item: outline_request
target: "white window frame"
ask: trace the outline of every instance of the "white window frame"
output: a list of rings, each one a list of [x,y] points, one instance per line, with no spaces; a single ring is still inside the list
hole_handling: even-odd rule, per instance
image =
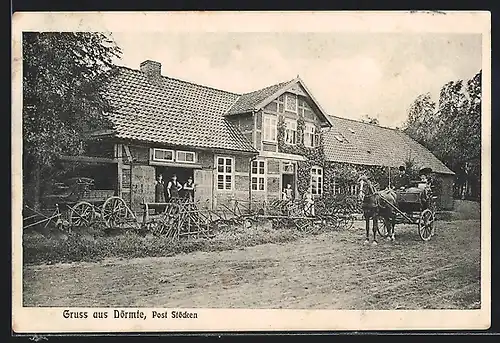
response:
[[[311,148],[316,147],[316,125],[315,125],[311,123],[305,123],[305,126],[304,145]],[[312,133],[311,131],[310,129],[312,129]]]
[[[296,113],[298,113],[298,97],[296,94],[290,93],[286,93],[285,96],[284,107],[285,111]],[[295,104],[294,109],[291,109],[287,108],[288,100],[289,97],[294,97],[295,99]]]
[[[217,191],[232,191],[234,188],[234,157],[226,156],[216,156],[215,159],[216,175],[217,173],[216,182],[216,187]],[[219,171],[219,159],[223,159],[224,161],[222,165],[223,167],[223,172]],[[223,188],[219,188],[219,176],[223,176]],[[227,165],[228,167],[227,161],[230,160],[230,172],[227,172]],[[227,176],[231,176],[230,177],[229,187],[228,188]]]
[[[282,167],[282,173],[289,174],[294,174],[295,170],[295,163],[291,162],[283,162]],[[290,166],[291,168],[291,170],[286,170],[287,166]]]
[[[153,148],[152,156],[152,160],[154,161],[163,162],[174,162],[174,158],[175,154],[174,150],[168,149],[157,148]],[[172,158],[170,159],[157,158],[156,155],[157,150],[159,152],[167,152],[171,153]]]
[[[357,194],[358,186],[357,184],[352,184],[348,186],[348,193],[351,195],[355,195]]]
[[[177,162],[188,163],[196,163],[197,161],[197,154],[195,152],[189,151],[185,151],[179,150],[177,151],[176,152],[176,160]],[[194,155],[193,156],[193,161],[189,161],[185,160],[181,161],[179,158],[179,154],[181,153]]]
[[[318,166],[314,166],[311,168],[310,179],[310,183],[311,191],[312,195],[322,195],[323,193],[324,176],[323,172],[323,168]],[[313,188],[313,184],[317,184],[315,188]]]
[[[292,119],[286,118],[285,119],[285,143],[289,145],[296,145],[297,143],[297,121]],[[291,137],[292,141],[289,140],[289,137]],[[288,133],[290,132],[291,134]]]
[[[279,113],[284,113],[285,111],[285,95],[283,94],[276,98],[277,109],[276,112]]]
[[[257,159],[259,160],[252,161],[251,168],[251,188],[252,192],[257,191],[257,192],[266,191],[266,172],[267,164],[265,160],[261,160]],[[260,189],[259,185],[262,185],[262,189]],[[254,168],[256,169],[256,173],[254,173]],[[256,188],[254,190],[254,184]],[[255,168],[254,164],[256,164]],[[255,179],[255,184],[254,182]]]
[[[263,135],[262,140],[265,142],[277,142],[277,130],[278,118],[276,115],[264,114],[263,116],[262,133]]]
[[[306,110],[308,110],[307,102],[305,100],[301,99],[300,98],[298,105],[298,113],[303,116],[305,116]]]

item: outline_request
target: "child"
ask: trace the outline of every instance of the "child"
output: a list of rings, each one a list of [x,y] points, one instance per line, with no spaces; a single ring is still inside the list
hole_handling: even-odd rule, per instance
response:
[[[283,190],[282,194],[283,200],[292,200],[293,191],[291,187],[291,184],[287,184],[286,188]]]

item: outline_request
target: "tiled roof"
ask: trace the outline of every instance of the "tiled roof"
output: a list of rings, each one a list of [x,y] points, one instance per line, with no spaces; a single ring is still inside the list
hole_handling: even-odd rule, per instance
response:
[[[403,165],[408,158],[414,159],[417,165],[421,167],[429,167],[434,171],[438,173],[449,174],[455,174],[427,149],[399,130],[387,128],[375,125],[338,117],[328,116],[333,127],[324,131],[324,142],[326,159],[331,161],[367,165],[378,165],[396,167]]]
[[[297,80],[295,79],[269,86],[255,91],[243,94],[240,96],[230,109],[227,114],[230,115],[236,114],[243,113],[253,110],[256,106],[269,97],[284,87]]]
[[[252,145],[236,127],[226,120],[223,116],[240,95],[162,76],[151,79],[143,72],[119,66],[117,75],[111,81],[106,95],[115,109],[109,115],[115,127],[115,136],[119,138],[160,144],[193,147],[224,149],[241,151],[256,152]]]

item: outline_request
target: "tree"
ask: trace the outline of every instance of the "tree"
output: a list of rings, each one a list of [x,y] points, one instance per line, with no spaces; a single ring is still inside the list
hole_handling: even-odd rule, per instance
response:
[[[65,154],[79,154],[83,152],[88,134],[95,129],[112,127],[104,114],[111,109],[103,94],[107,79],[112,75],[114,57],[120,57],[121,51],[109,36],[101,33],[85,32],[49,32],[39,33],[23,33],[23,175],[25,184],[29,181],[33,190],[32,200],[36,208],[39,204],[41,178],[54,164],[58,156]]]
[[[408,112],[408,118],[403,129],[408,135],[426,147],[440,159],[452,170],[456,173],[456,181],[458,188],[462,189],[464,185],[468,188],[473,187],[469,192],[479,195],[480,187],[480,180],[481,128],[481,70],[471,79],[466,81],[462,80],[452,81],[445,84],[441,89],[437,106],[431,99],[430,94],[420,95],[410,106]]]
[[[433,142],[434,132],[433,133],[435,126],[433,124],[436,107],[436,103],[432,100],[430,92],[418,96],[408,109],[408,118],[404,125],[403,130],[409,135],[417,141],[427,147],[431,146]]]

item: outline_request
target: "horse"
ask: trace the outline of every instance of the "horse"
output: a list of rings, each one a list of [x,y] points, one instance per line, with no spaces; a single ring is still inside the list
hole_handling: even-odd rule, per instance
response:
[[[394,241],[395,239],[394,229],[395,223],[395,213],[393,209],[397,203],[397,195],[394,190],[387,188],[381,191],[377,191],[369,179],[365,176],[361,176],[358,180],[359,188],[359,199],[362,203],[362,206],[366,229],[366,239],[364,244],[369,244],[369,223],[371,218],[373,221],[373,245],[377,244],[376,234],[378,226],[378,218],[381,216],[388,231],[388,240]]]

